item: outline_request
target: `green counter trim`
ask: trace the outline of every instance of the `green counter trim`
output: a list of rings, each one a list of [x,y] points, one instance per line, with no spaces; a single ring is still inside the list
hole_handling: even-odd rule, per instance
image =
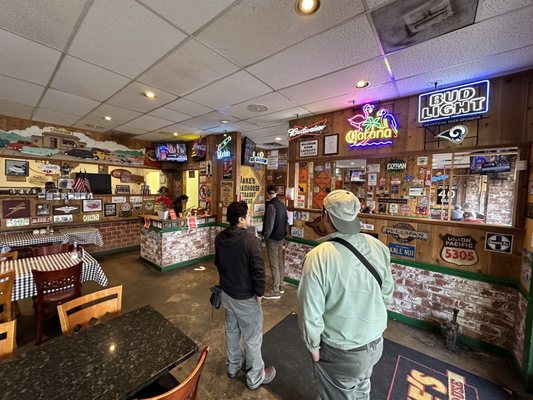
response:
[[[142,257],[139,257],[139,261],[152,267],[160,271],[161,272],[165,272],[170,270],[187,266],[195,264],[200,262],[207,261],[214,259],[214,255],[207,255],[209,256],[204,256],[178,263],[172,264],[162,267]]]
[[[110,256],[117,254],[128,252],[136,251],[140,251],[140,245],[134,245],[132,246],[122,247],[106,250],[94,252],[89,253],[94,257],[94,258],[98,260],[105,257]]]
[[[284,280],[284,281],[294,285],[297,287],[299,286],[299,280],[294,279],[285,277]]]
[[[476,348],[515,360],[512,352],[499,346],[498,346],[463,335],[458,335],[458,342],[472,348]],[[389,319],[394,320],[419,329],[442,335],[443,333],[443,329],[423,321],[419,320],[391,311],[387,311]]]

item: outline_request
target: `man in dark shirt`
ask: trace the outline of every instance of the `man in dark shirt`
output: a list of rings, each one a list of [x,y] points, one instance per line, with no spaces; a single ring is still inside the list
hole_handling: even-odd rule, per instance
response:
[[[260,385],[270,383],[276,375],[276,369],[272,366],[265,368],[261,352],[263,329],[263,313],[261,305],[261,301],[265,288],[265,276],[261,245],[259,239],[248,229],[251,225],[251,217],[248,211],[248,206],[243,202],[232,202],[227,209],[227,219],[230,226],[216,236],[215,241],[215,264],[219,273],[222,290],[221,300],[226,312],[225,323],[227,362],[227,370],[229,378],[236,378],[241,368],[245,368],[247,385],[249,389],[257,389]],[[240,346],[242,337],[244,349]]]
[[[269,185],[267,188],[268,201],[266,203],[266,207],[263,225],[263,234],[266,244],[273,281],[272,291],[264,295],[264,299],[279,299],[284,292],[283,288],[284,274],[284,262],[283,247],[288,225],[287,209],[284,203],[277,198],[277,189],[275,185]]]

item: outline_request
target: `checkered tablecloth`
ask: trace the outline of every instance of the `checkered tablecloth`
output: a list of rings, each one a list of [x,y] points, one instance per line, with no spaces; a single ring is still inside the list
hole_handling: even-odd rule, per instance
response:
[[[79,244],[95,244],[101,247],[104,244],[101,232],[97,228],[87,227],[77,227],[75,228],[60,228],[59,232],[69,237],[71,243],[75,241]]]
[[[14,301],[31,297],[36,295],[36,290],[31,271],[33,269],[45,271],[57,270],[70,267],[78,263],[79,259],[72,259],[70,253],[62,253],[57,254],[6,261],[0,262],[0,274],[15,269],[16,273],[16,277],[13,290],[12,299]],[[108,280],[99,263],[89,254],[85,252],[83,259],[82,278],[82,282],[90,281],[94,281],[104,287],[108,285]]]
[[[69,237],[59,232],[39,234],[34,234],[31,232],[21,232],[19,233],[9,233],[0,236],[0,246],[5,245],[12,247],[30,246],[32,245],[50,243],[67,242]]]

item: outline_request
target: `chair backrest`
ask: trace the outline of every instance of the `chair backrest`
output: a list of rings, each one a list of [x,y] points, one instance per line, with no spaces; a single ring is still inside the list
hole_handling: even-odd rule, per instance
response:
[[[43,302],[46,295],[51,294],[58,295],[61,291],[74,289],[74,293],[73,297],[77,297],[81,296],[81,275],[83,262],[79,262],[79,263],[71,267],[57,270],[49,271],[31,270],[37,291],[36,302]]]
[[[12,320],[12,311],[11,307],[12,301],[12,292],[15,279],[15,270],[11,270],[5,273],[0,274],[0,305],[2,309],[0,313],[0,320],[6,322]]]
[[[0,253],[0,261],[15,260],[18,258],[18,251],[9,251],[11,252]]]
[[[162,394],[145,400],[196,400],[198,386],[203,367],[209,350],[209,346],[206,346],[203,350],[198,362],[195,368],[184,381],[174,388]]]
[[[31,250],[34,257],[47,255],[54,254],[64,253],[68,251],[68,243],[63,243],[59,244],[55,244],[46,246],[35,247],[31,247]]]
[[[16,320],[0,323],[0,337],[5,336],[3,339],[0,339],[0,359],[2,359],[10,357],[14,351],[16,346],[15,334],[16,330]]]
[[[58,306],[58,312],[60,320],[62,333],[65,335],[71,335],[80,330],[97,324],[106,321],[119,315],[121,311],[122,290],[122,286],[118,286],[85,295],[64,303]]]

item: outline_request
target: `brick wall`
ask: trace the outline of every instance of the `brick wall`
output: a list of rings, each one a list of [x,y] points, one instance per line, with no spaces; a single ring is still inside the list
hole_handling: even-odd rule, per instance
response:
[[[489,175],[488,182],[488,207],[486,215],[486,224],[499,224],[512,225],[512,208],[514,201],[515,180],[511,178],[501,179],[494,179],[498,175]]]
[[[124,247],[135,246],[140,244],[140,227],[139,220],[135,219],[131,220],[103,223],[78,225],[85,227],[93,227],[99,229],[102,235],[104,243],[102,247],[92,244],[83,245],[86,250],[90,253],[94,253],[116,249]],[[60,229],[59,225],[54,228]]]
[[[285,250],[284,254],[285,260],[284,273],[286,278],[300,281],[303,259],[305,256],[314,246],[298,243],[286,241],[285,244]]]

